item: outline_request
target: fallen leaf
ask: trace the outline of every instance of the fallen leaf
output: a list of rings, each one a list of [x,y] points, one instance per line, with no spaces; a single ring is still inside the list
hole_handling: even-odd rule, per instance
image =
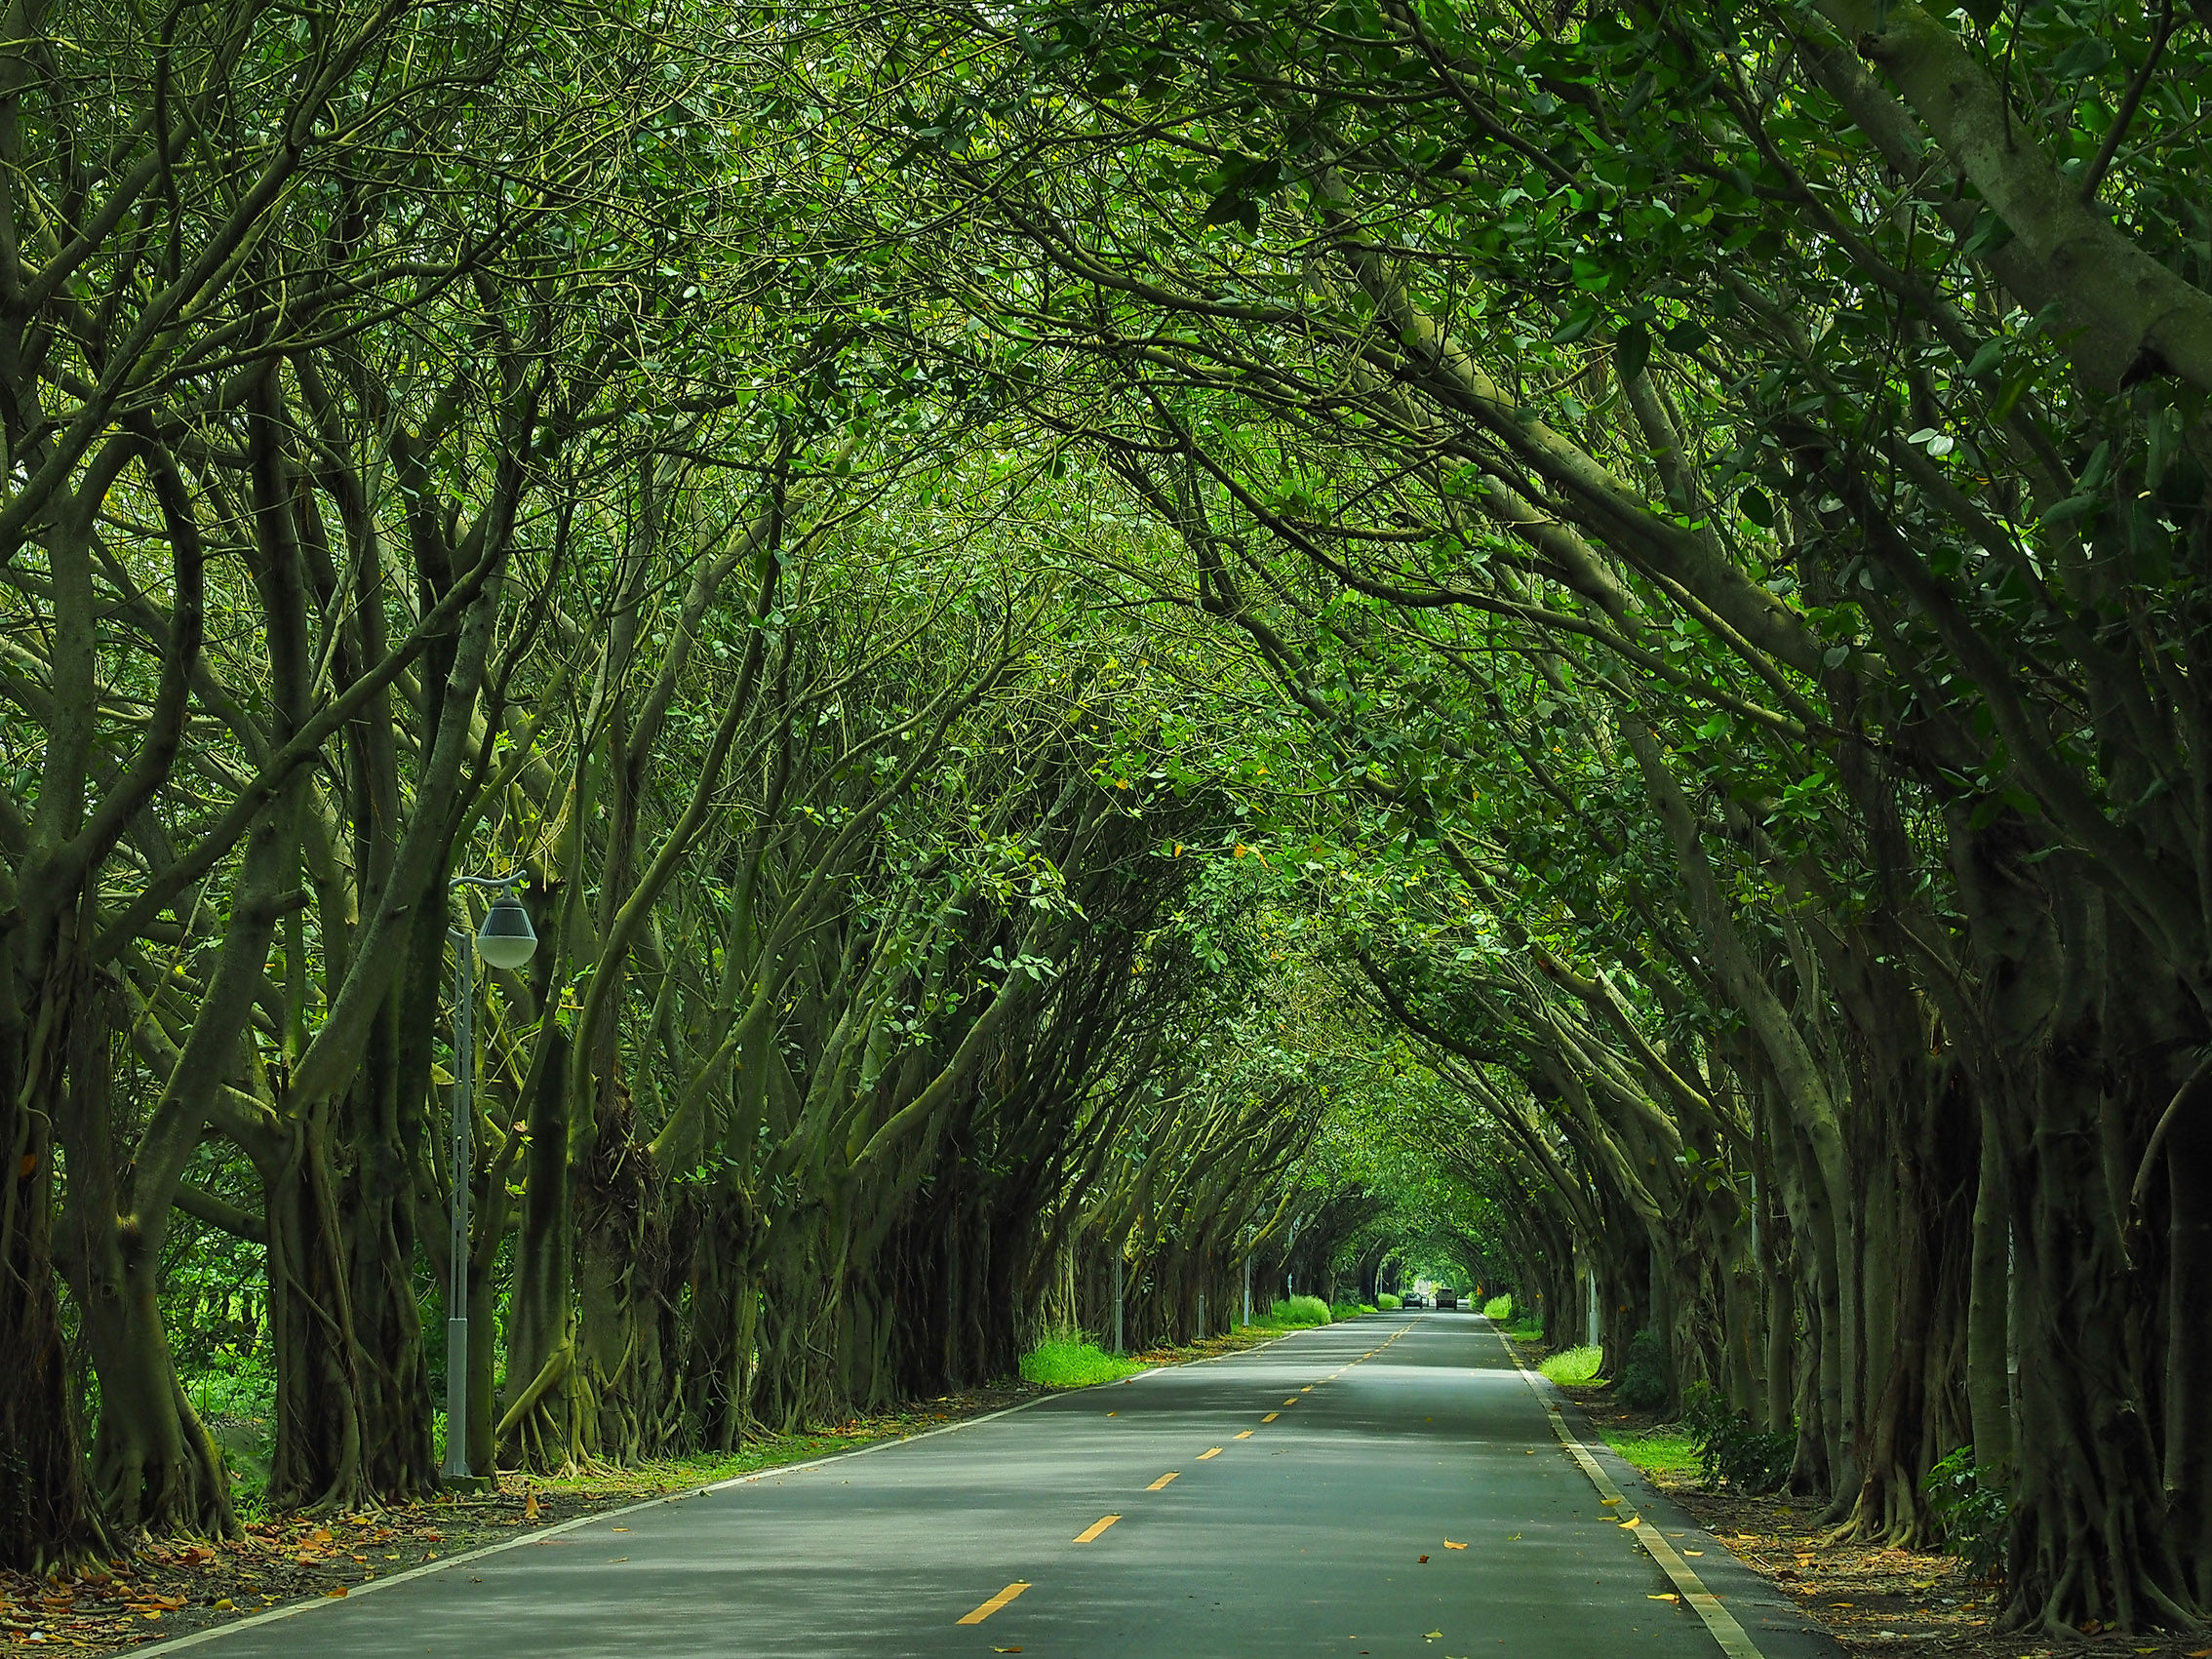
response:
[[[1464,1550],[1468,1548],[1467,1544],[1453,1541],[1446,1539],[1444,1543],[1444,1548],[1452,1550]]]
[[[1427,1563],[1430,1559],[1428,1555],[1424,1554],[1418,1557],[1419,1563]]]
[[[539,1506],[537,1492],[533,1488],[527,1493],[523,1516],[525,1521],[535,1522],[538,1518]]]
[[[1425,1633],[1425,1639],[1437,1639],[1441,1638],[1442,1634],[1441,1630]]]
[[[342,1585],[334,1588],[327,1593],[328,1597],[334,1599],[342,1599],[348,1595],[348,1588]]]

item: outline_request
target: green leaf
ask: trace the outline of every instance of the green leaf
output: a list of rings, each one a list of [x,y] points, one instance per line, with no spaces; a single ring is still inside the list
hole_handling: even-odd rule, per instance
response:
[[[2083,78],[2095,73],[2112,60],[2113,54],[2110,48],[2101,38],[2090,36],[2077,41],[2059,54],[2050,63],[2050,72],[2055,78],[2071,80]]]
[[[1585,337],[1596,325],[1598,314],[1594,306],[1580,309],[1551,336],[1551,343],[1558,345],[1571,344]]]
[[[2084,517],[2102,503],[2103,497],[2093,492],[2070,496],[2056,503],[2041,514],[2041,522],[2046,526],[2066,524]]]
[[[1967,257],[1979,257],[2001,249],[2013,239],[2013,231],[1995,211],[1986,207],[1977,217],[1974,230],[1960,250]]]
[[[1762,491],[1753,487],[1740,492],[1736,500],[1738,511],[1751,523],[1763,529],[1771,529],[1775,521],[1776,511],[1773,502]]]
[[[1620,331],[1616,338],[1615,371],[1624,381],[1634,378],[1643,373],[1648,359],[1651,341],[1648,330],[1640,323],[1632,323]]]

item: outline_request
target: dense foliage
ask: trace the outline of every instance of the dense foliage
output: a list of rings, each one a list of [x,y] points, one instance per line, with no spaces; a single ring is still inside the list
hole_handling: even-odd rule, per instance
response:
[[[2190,1298],[2212,1265],[2212,228],[2202,204],[2212,16],[2062,0],[1935,13],[1908,0],[1537,7],[1507,0],[1186,0],[735,12],[386,0],[138,13],[44,0],[0,44],[0,1560],[42,1561],[140,1533],[236,1526],[207,1378],[266,1376],[267,1502],[334,1506],[435,1485],[438,1372],[467,1366],[472,1467],[652,1456],[1012,1370],[1039,1335],[1172,1339],[1292,1292],[1371,1302],[1409,1265],[1440,1263],[1637,1366],[1640,1392],[1733,1426],[1758,1478],[1829,1494],[1839,1527],[1909,1542],[1943,1528],[1959,1480],[1992,1498],[2016,1626],[2191,1624],[2212,1603],[2211,1329]],[[488,970],[461,1092],[450,941],[512,869],[540,943],[525,970]],[[454,1180],[469,1187],[467,1354],[440,1342]],[[441,1145],[464,1096],[474,1154],[456,1172]]]

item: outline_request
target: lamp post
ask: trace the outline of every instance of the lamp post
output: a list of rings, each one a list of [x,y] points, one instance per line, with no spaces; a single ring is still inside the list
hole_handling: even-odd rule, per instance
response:
[[[455,1077],[452,1115],[451,1256],[447,1321],[448,1422],[444,1478],[450,1481],[470,1479],[467,1446],[469,1244],[469,1211],[473,1166],[473,1082],[476,1057],[473,1027],[474,957],[480,955],[493,968],[513,969],[526,965],[534,952],[536,938],[527,913],[512,891],[520,870],[501,878],[455,877],[449,884],[450,892],[466,886],[499,890],[477,932],[449,928],[456,959],[454,1032]]]

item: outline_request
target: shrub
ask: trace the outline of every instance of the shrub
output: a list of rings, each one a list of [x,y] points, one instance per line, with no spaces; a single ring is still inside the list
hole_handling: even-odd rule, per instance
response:
[[[1624,1407],[1639,1411],[1657,1411],[1666,1405],[1672,1390],[1657,1331],[1646,1329],[1636,1334],[1630,1344],[1627,1359],[1616,1383],[1615,1397]]]
[[[1402,1299],[1397,1295],[1387,1292],[1378,1292],[1376,1302],[1377,1309],[1381,1311],[1394,1311],[1402,1308]]]
[[[1538,1367],[1542,1374],[1557,1384],[1576,1386],[1590,1383],[1597,1379],[1602,1364],[1602,1348],[1598,1346],[1579,1346],[1566,1349],[1544,1360]]]
[[[1509,1322],[1514,1318],[1515,1310],[1514,1298],[1509,1292],[1491,1298],[1483,1304],[1482,1312],[1485,1318],[1495,1322],[1504,1323]]]
[[[1330,1323],[1331,1313],[1329,1306],[1316,1295],[1296,1295],[1275,1302],[1270,1312],[1270,1323],[1281,1325],[1301,1326],[1317,1326]]]
[[[1328,1312],[1331,1320],[1336,1321],[1355,1319],[1363,1313],[1371,1311],[1355,1302],[1339,1302],[1328,1306]]]
[[[1020,1368],[1023,1379],[1031,1383],[1052,1388],[1078,1388],[1112,1381],[1145,1368],[1141,1364],[1126,1358],[1108,1354],[1092,1343],[1074,1336],[1047,1337],[1022,1358]]]
[[[1681,1421],[1698,1442],[1702,1482],[1709,1490],[1727,1483],[1754,1495],[1777,1490],[1788,1477],[1794,1456],[1795,1437],[1792,1433],[1764,1433],[1754,1428],[1747,1414],[1730,1409],[1721,1396],[1707,1383],[1694,1384],[1684,1397]]]
[[[1965,1444],[1939,1461],[1923,1479],[1923,1488],[1945,1531],[1945,1549],[1963,1562],[1971,1575],[1985,1578],[1999,1574],[2004,1564],[2009,1527],[2009,1503],[1991,1471],[1973,1463],[1973,1447]]]

